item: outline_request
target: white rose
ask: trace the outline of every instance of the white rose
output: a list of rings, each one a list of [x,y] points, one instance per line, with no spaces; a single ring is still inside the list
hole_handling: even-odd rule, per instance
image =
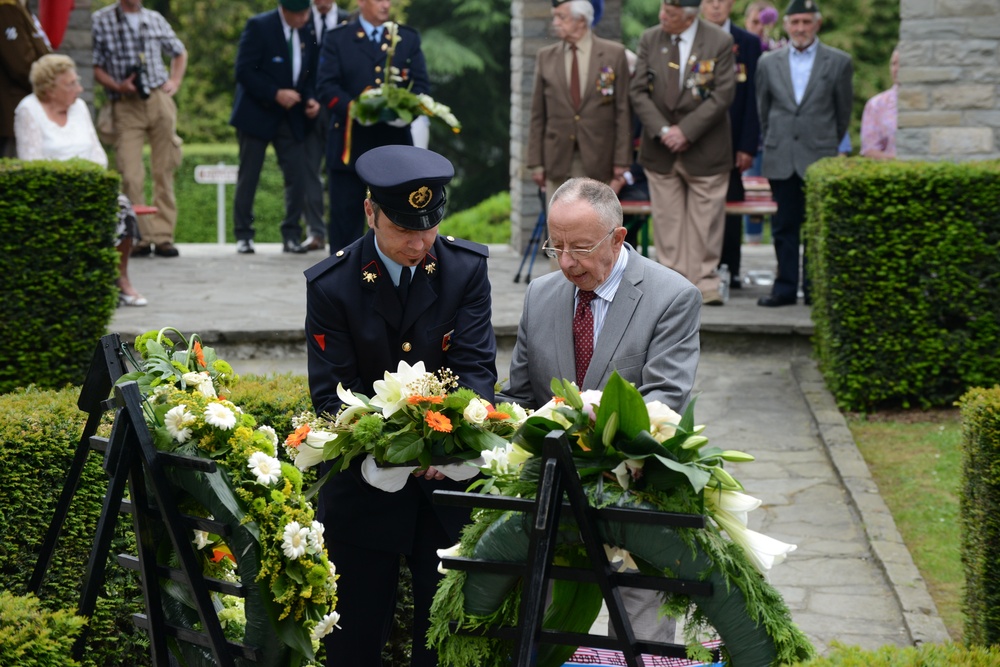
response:
[[[470,400],[463,413],[464,417],[469,421],[475,424],[479,425],[483,424],[487,417],[489,412],[487,407],[482,399],[477,399]]]

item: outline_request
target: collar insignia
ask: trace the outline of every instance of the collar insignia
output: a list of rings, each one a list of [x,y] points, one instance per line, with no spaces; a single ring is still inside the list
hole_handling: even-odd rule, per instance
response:
[[[436,263],[434,262],[430,262],[425,265],[425,268],[428,274],[433,274],[436,270]]]

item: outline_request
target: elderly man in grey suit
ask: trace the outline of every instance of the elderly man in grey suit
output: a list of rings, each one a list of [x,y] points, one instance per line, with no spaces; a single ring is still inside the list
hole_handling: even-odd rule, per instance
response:
[[[756,95],[765,149],[761,173],[767,177],[778,209],[772,220],[772,233],[779,272],[769,295],[758,300],[759,306],[774,307],[796,304],[800,278],[799,253],[801,225],[805,217],[804,175],[808,166],[820,158],[838,155],[838,145],[848,128],[853,98],[851,57],[842,51],[821,43],[817,37],[822,20],[816,0],[792,0],[786,11],[784,26],[790,40],[788,45],[764,55],[758,63]],[[803,261],[803,291],[806,305],[810,304],[809,284]]]
[[[545,253],[558,261],[562,274],[552,272],[531,282],[527,290],[507,382],[498,400],[511,400],[535,409],[551,399],[550,383],[553,377],[574,379],[581,390],[603,388],[614,370],[635,385],[647,401],[659,400],[680,413],[689,401],[700,354],[699,334],[701,295],[697,288],[677,272],[644,258],[626,243],[621,206],[612,188],[600,182],[585,178],[568,179],[552,196],[548,213],[549,237],[544,246]],[[658,620],[659,595],[654,591],[623,588],[622,595],[637,637],[673,642],[674,622]]]

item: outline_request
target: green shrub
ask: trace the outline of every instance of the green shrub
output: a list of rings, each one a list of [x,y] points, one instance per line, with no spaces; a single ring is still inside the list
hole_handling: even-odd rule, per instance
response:
[[[0,591],[0,665],[17,665],[23,667],[75,667],[80,664],[71,658],[72,646],[86,620],[63,610],[51,611],[43,609],[35,596],[17,596],[5,591]]]
[[[822,160],[811,167],[807,174],[808,219],[804,231],[812,286],[816,354],[827,384],[842,408],[861,411],[885,406],[917,404],[926,407],[950,404],[970,386],[988,386],[1000,380],[1000,307],[1000,275],[995,268],[1000,251],[1000,161],[958,164],[882,161],[855,158]]]
[[[16,594],[25,594],[43,540],[50,523],[87,416],[77,408],[78,387],[59,391],[28,388],[0,396],[0,477],[4,482],[0,541],[0,587]],[[108,482],[99,454],[90,454],[39,595],[42,604],[49,610],[77,609],[83,578]],[[142,610],[141,594],[136,579],[109,562],[106,567],[108,596],[100,598],[94,615],[88,623],[88,648],[84,664],[95,666],[148,664],[145,635],[131,623],[131,614]],[[130,521],[121,517],[111,554],[135,550]]]
[[[439,234],[449,235],[474,241],[485,244],[504,244],[510,242],[510,220],[511,206],[509,192],[501,192],[485,200],[474,207],[448,216],[439,225]]]
[[[827,655],[800,664],[804,667],[994,667],[1000,660],[1000,647],[976,647],[968,648],[954,643],[940,644],[924,644],[913,647],[883,646],[876,650],[865,650],[855,646],[847,646],[834,641]]]
[[[964,612],[965,616],[964,638],[967,644],[974,645],[1000,644],[1000,385],[991,389],[973,388],[960,399],[963,437],[963,465],[960,501],[960,517],[962,532],[962,558],[965,574]]]
[[[0,160],[0,191],[4,202],[0,209],[0,275],[4,275],[3,316],[0,320],[0,338],[5,342],[0,357],[0,394],[32,382],[51,389],[82,381],[91,359],[95,343],[105,334],[117,304],[118,292],[115,283],[118,260],[112,241],[116,226],[116,211],[119,180],[115,174],[82,159],[64,162]]]

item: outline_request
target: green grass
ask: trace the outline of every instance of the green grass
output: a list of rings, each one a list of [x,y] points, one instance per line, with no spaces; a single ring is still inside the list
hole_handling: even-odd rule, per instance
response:
[[[961,642],[964,622],[961,606],[964,578],[960,552],[961,543],[958,494],[961,482],[961,424],[957,410],[929,413],[907,413],[877,420],[851,417],[848,424],[903,538],[922,576],[953,641]]]

